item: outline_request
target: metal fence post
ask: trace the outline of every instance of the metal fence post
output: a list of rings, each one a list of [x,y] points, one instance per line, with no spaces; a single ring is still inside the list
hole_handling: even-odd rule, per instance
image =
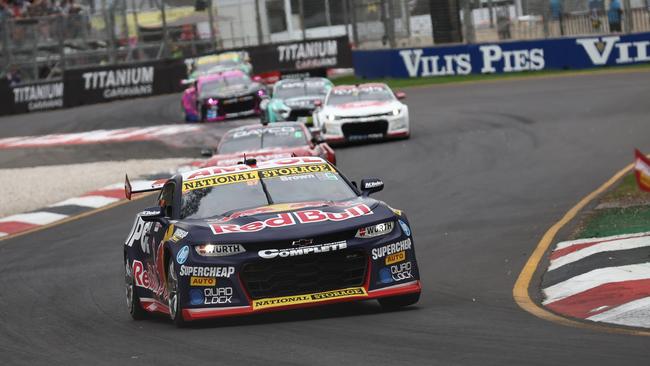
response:
[[[302,39],[305,40],[306,38],[306,30],[304,12],[304,0],[299,0],[299,14],[301,26],[302,34]]]
[[[214,1],[210,0],[208,2],[208,13],[210,29],[210,34],[211,50],[216,50],[216,37],[214,19],[213,10],[213,2]]]
[[[259,0],[254,0],[255,2],[255,8],[256,16],[255,18],[256,22],[258,45],[264,44],[263,43],[263,33],[261,19],[259,3]]]
[[[388,29],[387,27],[388,38],[389,44],[391,48],[396,48],[395,22],[395,11],[394,4],[393,0],[386,0],[387,9],[386,14]]]
[[[166,13],[165,0],[161,0],[161,10],[162,30],[163,40],[161,52],[158,54],[163,58],[167,58],[169,49],[168,31],[167,26]]]
[[[357,23],[356,4],[356,0],[349,0],[352,27],[353,39],[354,46],[357,47],[359,46],[359,39]]]

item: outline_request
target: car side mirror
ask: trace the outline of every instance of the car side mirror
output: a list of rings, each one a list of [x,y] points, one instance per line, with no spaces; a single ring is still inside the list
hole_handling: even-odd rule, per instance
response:
[[[319,144],[325,142],[325,140],[322,135],[322,131],[321,128],[317,127],[310,127],[309,130],[312,136],[311,142],[314,144]]]
[[[263,111],[266,111],[268,107],[269,102],[270,104],[270,99],[267,97],[262,97],[262,99],[259,104],[259,108]]]
[[[214,155],[214,150],[210,148],[205,147],[201,149],[200,153],[202,157],[210,158],[211,157]]]
[[[142,220],[146,222],[161,222],[165,220],[165,213],[163,208],[159,206],[156,206],[145,209],[139,215]]]
[[[363,179],[361,182],[361,189],[362,195],[368,197],[371,193],[375,193],[380,191],[383,190],[384,186],[384,182],[380,179],[376,178],[366,178],[368,179]]]
[[[397,92],[396,91],[395,95],[397,99],[401,100],[406,98],[406,93],[401,91]]]

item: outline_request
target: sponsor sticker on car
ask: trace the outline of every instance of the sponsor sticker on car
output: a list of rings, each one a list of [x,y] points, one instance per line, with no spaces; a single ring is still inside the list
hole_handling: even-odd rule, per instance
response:
[[[248,172],[245,172],[230,174],[214,176],[206,178],[191,180],[183,182],[183,192],[197,189],[206,188],[222,185],[236,183],[259,180],[259,176],[257,171],[252,171]]]
[[[387,256],[385,260],[385,265],[389,265],[400,262],[405,260],[406,256],[406,252],[404,251],[400,251],[402,252],[395,253]]]
[[[371,252],[372,254],[372,259],[375,260],[385,257],[385,256],[394,254],[406,250],[410,250],[412,246],[412,242],[410,238],[401,241],[376,248],[373,248]]]
[[[207,287],[212,287],[216,286],[218,280],[214,277],[203,277],[191,276],[190,279],[190,286]]]
[[[332,173],[336,171],[328,164],[324,163],[322,164],[318,164],[298,166],[282,168],[278,168],[263,170],[260,171],[260,176],[263,178],[271,178],[275,177],[295,175],[315,173],[324,172],[330,172]]]
[[[253,300],[253,309],[257,310],[278,307],[291,305],[311,303],[320,302],[334,299],[338,299],[354,297],[364,297],[368,295],[364,287],[353,287],[344,289],[323,292],[299,295]]]
[[[210,227],[214,235],[257,232],[267,228],[276,228],[296,225],[297,223],[306,224],[329,221],[342,221],[354,218],[373,214],[373,211],[366,204],[358,204],[347,208],[339,212],[329,212],[318,209],[304,210],[288,213],[281,213],[262,221],[254,221],[244,225],[217,223],[211,223]]]

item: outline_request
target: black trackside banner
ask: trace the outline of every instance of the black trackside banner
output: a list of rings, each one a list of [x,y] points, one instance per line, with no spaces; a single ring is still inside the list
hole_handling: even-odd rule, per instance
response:
[[[4,78],[0,78],[0,115],[5,115],[13,113],[13,102],[11,98],[11,89],[8,81]]]
[[[60,108],[64,107],[64,81],[55,81],[51,82],[28,84],[22,84],[11,88],[11,98],[13,102],[13,113],[19,113],[32,112]]]
[[[249,54],[253,67],[254,73],[262,73],[272,71],[293,72],[297,73],[304,70],[335,68],[348,68],[352,67],[352,53],[347,36],[333,38],[311,39],[300,41],[295,41],[252,47],[245,49]]]
[[[179,81],[185,76],[185,65],[179,61],[168,62],[157,61],[145,63],[124,64],[95,68],[72,70],[66,71],[64,78],[66,86],[66,106],[72,106],[105,102],[116,100],[156,95],[180,91]]]

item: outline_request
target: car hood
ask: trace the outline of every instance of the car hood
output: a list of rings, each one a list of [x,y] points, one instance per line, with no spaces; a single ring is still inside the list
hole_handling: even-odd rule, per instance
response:
[[[231,154],[219,154],[214,156],[207,161],[203,166],[229,166],[236,165],[240,162],[243,161],[244,155],[248,158],[255,158],[260,162],[280,158],[285,158],[295,156],[311,156],[311,149],[307,146],[302,147],[286,148],[272,148],[242,152]]]
[[[252,84],[240,84],[232,85],[222,88],[216,92],[208,93],[201,93],[201,98],[205,99],[208,98],[227,98],[247,94],[259,89],[259,85],[254,83]]]
[[[327,106],[322,110],[326,113],[332,113],[338,116],[344,117],[348,116],[371,115],[389,113],[400,106],[400,103],[396,101],[381,102],[377,101],[365,101],[361,102],[355,102],[343,104],[335,106]]]
[[[284,99],[283,102],[287,107],[294,109],[315,109],[315,101],[323,101],[325,97],[317,95],[311,96],[303,96],[291,98]]]
[[[190,232],[188,239],[195,245],[206,243],[231,243],[250,244],[259,243],[262,247],[271,242],[279,242],[303,239],[314,239],[314,243],[321,243],[333,234],[338,238],[353,238],[356,229],[390,220],[395,217],[395,213],[381,201],[363,197],[359,197],[353,200],[342,202],[299,202],[266,206],[229,213],[223,216],[202,220],[182,220],[177,222],[176,226]]]

